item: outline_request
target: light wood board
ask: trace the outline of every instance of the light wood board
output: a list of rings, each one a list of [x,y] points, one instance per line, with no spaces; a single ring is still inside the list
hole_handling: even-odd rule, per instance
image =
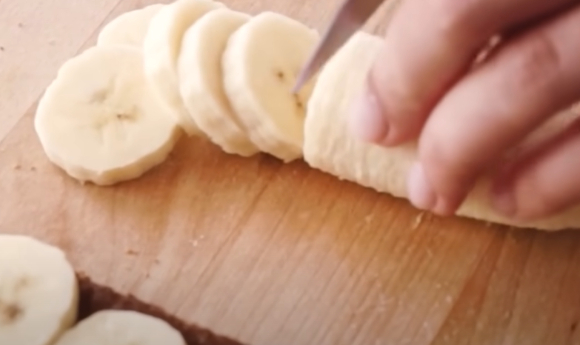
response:
[[[170,160],[141,179],[110,188],[81,185],[47,162],[31,125],[37,100],[64,61],[94,43],[99,28],[120,13],[149,4],[155,1],[83,0],[0,0],[0,232],[26,233],[66,249],[74,265],[98,281],[161,306],[183,318],[253,345],[324,345],[557,344],[580,344],[580,234],[572,231],[549,234],[526,230],[511,230],[464,219],[424,217],[407,203],[328,176],[300,162],[285,165],[270,157],[241,158],[224,154],[216,147],[200,139],[182,140]],[[281,12],[322,30],[339,0],[228,0],[227,6],[250,13],[266,10]],[[370,30],[381,27],[380,14],[369,25]]]

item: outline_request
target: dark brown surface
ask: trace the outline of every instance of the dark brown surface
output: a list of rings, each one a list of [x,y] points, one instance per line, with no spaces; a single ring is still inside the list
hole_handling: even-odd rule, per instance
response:
[[[80,321],[86,318],[96,312],[104,310],[128,310],[142,313],[162,319],[182,333],[188,345],[243,345],[243,344],[227,337],[218,335],[207,329],[191,324],[185,322],[170,314],[161,308],[144,302],[130,294],[126,295],[121,294],[108,287],[97,284],[91,280],[88,276],[82,273],[77,274],[79,283],[80,295],[78,319]]]

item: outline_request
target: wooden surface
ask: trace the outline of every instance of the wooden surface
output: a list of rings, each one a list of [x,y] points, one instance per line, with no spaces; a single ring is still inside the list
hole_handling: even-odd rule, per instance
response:
[[[540,233],[528,230],[513,230],[462,219],[424,217],[406,203],[318,172],[299,162],[285,165],[269,157],[241,158],[227,155],[200,139],[183,140],[169,162],[136,181],[110,188],[81,186],[47,162],[31,125],[38,97],[52,79],[61,63],[95,41],[95,34],[102,25],[120,13],[154,1],[84,0],[0,0],[0,231],[31,234],[65,249],[76,267],[89,273],[95,280],[157,304],[190,321],[256,345],[330,345],[523,344],[580,344],[580,232]],[[321,29],[339,0],[297,1],[229,0],[227,5],[251,13],[267,9],[281,12]],[[369,28],[380,22],[379,14]]]

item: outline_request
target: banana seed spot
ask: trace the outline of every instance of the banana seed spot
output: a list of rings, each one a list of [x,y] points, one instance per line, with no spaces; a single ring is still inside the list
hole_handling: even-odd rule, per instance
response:
[[[131,118],[131,116],[127,114],[121,113],[119,113],[116,115],[117,119],[122,120],[130,120]]]
[[[2,323],[9,324],[15,323],[23,314],[23,310],[17,305],[12,303],[6,304],[0,301],[0,319]]]
[[[299,110],[303,110],[304,108],[303,102],[300,99],[298,95],[294,94],[294,98],[295,102],[296,105]]]
[[[278,71],[276,74],[278,78],[279,79],[281,80],[279,81],[284,81],[285,79],[285,75],[282,71]]]
[[[30,281],[29,277],[21,277],[15,285],[14,289],[15,291],[15,293],[19,293],[30,285]]]
[[[94,92],[91,96],[91,103],[102,103],[107,99],[108,95],[108,91],[105,89],[101,89],[101,90]]]

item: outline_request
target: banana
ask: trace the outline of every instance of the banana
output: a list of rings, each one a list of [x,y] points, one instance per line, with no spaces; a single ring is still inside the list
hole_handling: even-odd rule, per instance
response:
[[[60,249],[23,235],[1,234],[0,239],[0,344],[27,345],[52,345],[55,340],[73,325],[77,317],[78,299],[79,292],[75,273],[65,255]]]
[[[407,198],[406,179],[409,171],[417,156],[417,142],[388,148],[363,142],[355,138],[348,129],[348,119],[351,105],[356,96],[363,90],[368,73],[382,44],[382,38],[360,31],[352,37],[326,64],[319,73],[317,82],[308,104],[308,110],[305,123],[304,160],[312,167],[333,175],[342,180],[347,180],[369,188],[401,198]],[[522,228],[534,228],[544,230],[558,230],[580,227],[580,206],[570,208],[551,217],[529,222],[516,221],[499,215],[489,204],[490,182],[489,176],[484,176],[477,183],[455,215]],[[569,109],[558,114],[526,138],[511,154],[521,154],[567,127],[580,117],[580,113]]]
[[[221,147],[223,151],[248,157],[259,152],[258,148],[253,144],[239,119],[232,109],[228,99],[224,92],[222,78],[221,58],[228,39],[232,33],[249,20],[252,16],[226,8],[212,11],[206,14],[191,26],[184,35],[178,62],[178,74],[180,82],[180,91],[186,107],[198,126],[209,138],[212,142]]]
[[[222,58],[224,88],[233,108],[244,124],[253,143],[262,151],[270,154],[286,162],[302,157],[303,129],[306,105],[316,79],[312,78],[297,95],[293,94],[292,90],[298,72],[319,39],[318,32],[291,18],[274,12],[262,12],[251,19],[234,32],[229,39]]]
[[[179,91],[179,78],[177,72],[177,63],[183,34],[195,21],[211,10],[226,7],[222,3],[210,0],[176,0],[163,8],[154,16],[149,25],[143,44],[145,73],[148,81],[173,111],[181,126],[189,136],[197,135],[206,136],[198,127],[185,107]]]
[[[114,45],[119,44],[124,45],[128,45],[141,48],[143,44],[144,38],[149,24],[151,20],[161,9],[165,5],[159,4],[153,4],[140,9],[129,11],[118,16],[101,29],[97,39],[97,45]]]
[[[114,310],[104,310],[95,313],[80,322],[73,328],[67,331],[55,344],[56,345],[138,345],[186,345],[184,338],[177,330],[163,320],[144,314],[132,311]]]
[[[145,80],[141,50],[135,47],[116,45],[112,46],[94,46],[65,62],[59,71],[56,78],[46,90],[39,103],[34,121],[34,127],[44,150],[49,159],[72,177],[81,181],[90,181],[98,185],[110,185],[138,177],[165,160],[182,133],[169,110]]]

